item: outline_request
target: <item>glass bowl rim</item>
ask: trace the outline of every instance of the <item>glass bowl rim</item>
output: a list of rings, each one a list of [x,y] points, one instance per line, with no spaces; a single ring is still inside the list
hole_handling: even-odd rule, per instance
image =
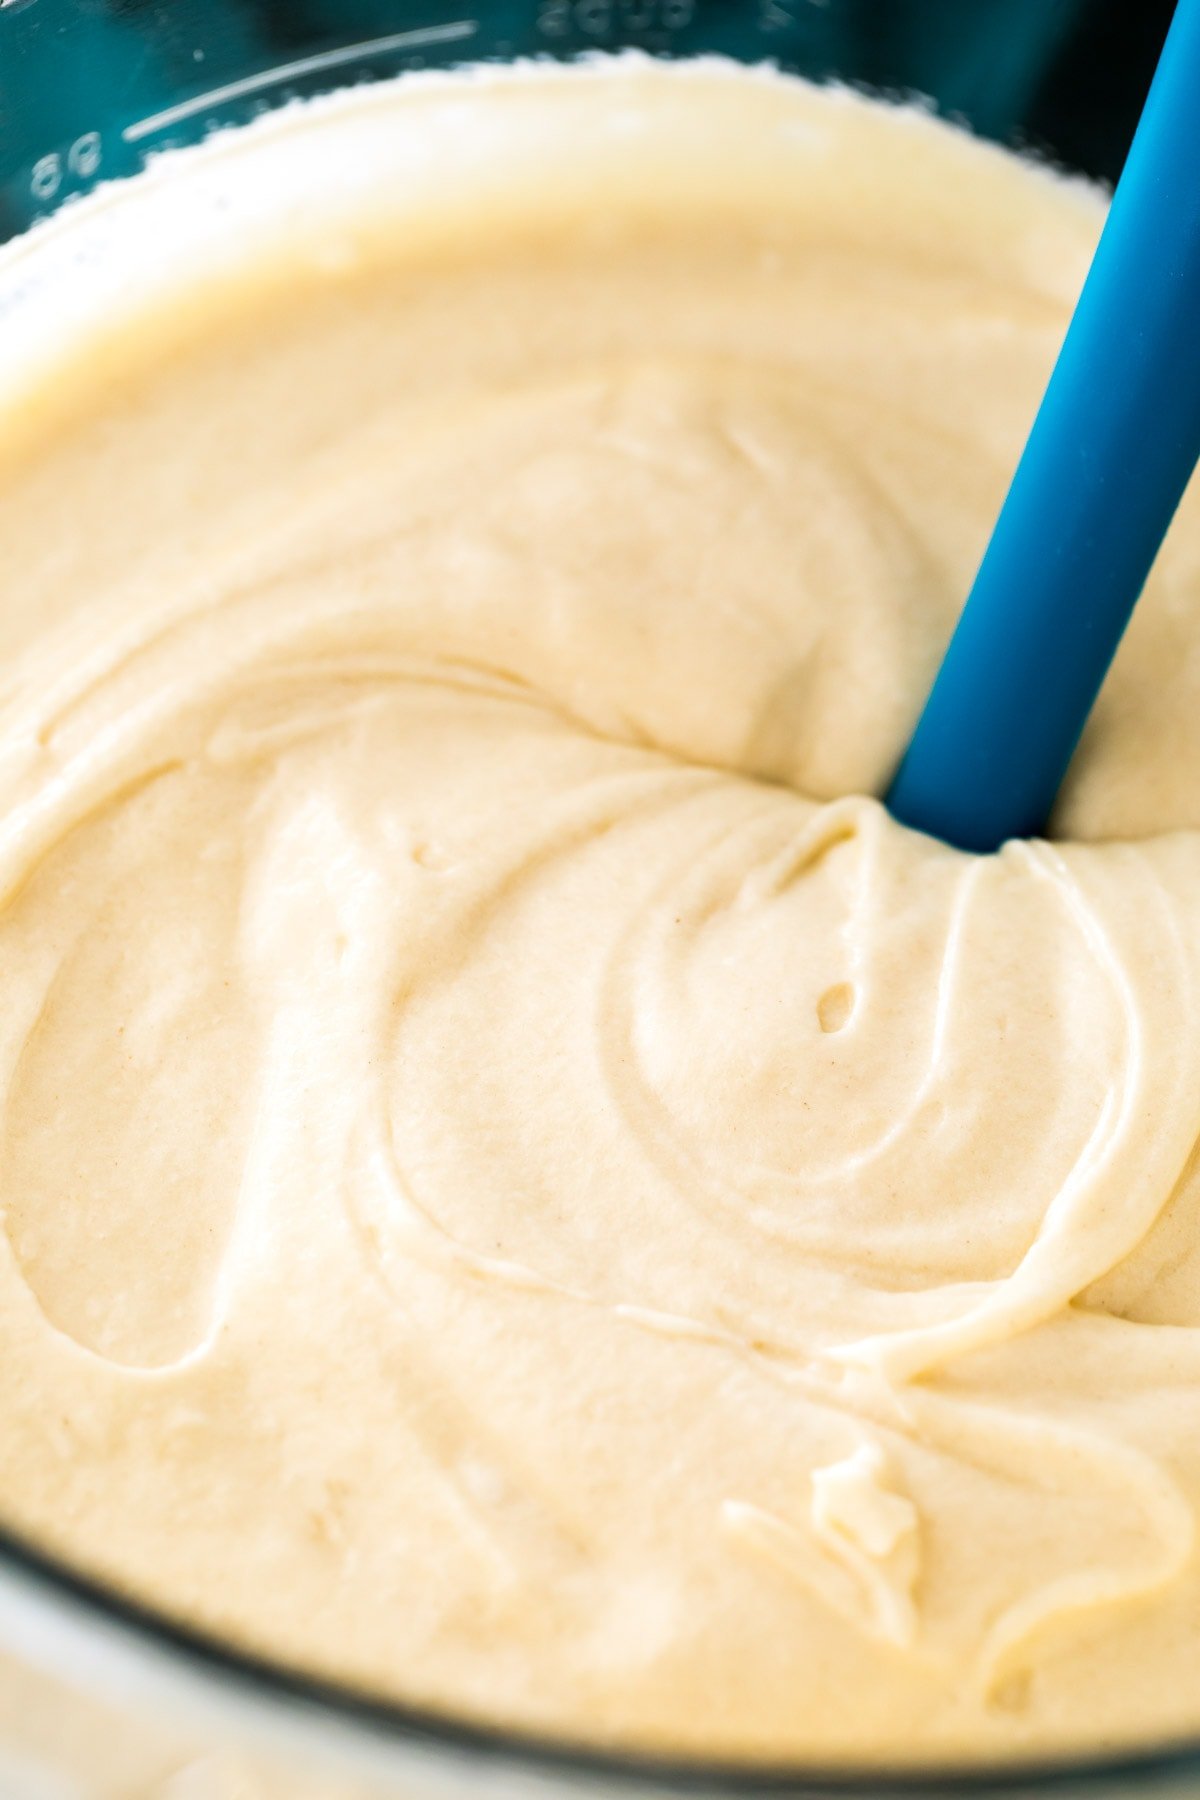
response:
[[[376,1771],[400,1773],[403,1756],[458,1763],[471,1777],[534,1779],[546,1790],[560,1784],[622,1793],[737,1800],[744,1796],[851,1797],[861,1800],[912,1800],[917,1797],[1002,1796],[1140,1791],[1200,1780],[1200,1738],[1111,1752],[1066,1753],[985,1763],[906,1764],[743,1760],[617,1748],[508,1728],[429,1707],[392,1700],[223,1640],[214,1632],[190,1625],[47,1552],[13,1529],[0,1525],[0,1579],[44,1613],[66,1610],[75,1626],[116,1635],[137,1652],[153,1654],[184,1685],[259,1713],[281,1749],[304,1714],[310,1737],[333,1725],[361,1751],[373,1752]],[[5,1644],[20,1657],[20,1645]]]

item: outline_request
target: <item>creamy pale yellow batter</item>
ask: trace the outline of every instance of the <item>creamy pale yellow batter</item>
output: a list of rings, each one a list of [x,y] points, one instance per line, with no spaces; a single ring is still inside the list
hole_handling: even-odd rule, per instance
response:
[[[86,227],[148,241],[143,212],[205,238],[203,271],[151,253],[138,293],[7,368],[0,496],[0,1197],[0,1504],[5,1520],[165,1609],[276,1657],[438,1708],[591,1740],[752,1757],[980,1756],[1139,1739],[1200,1726],[1200,1177],[1200,516],[1189,498],[1072,771],[1049,842],[973,860],[894,826],[877,800],[920,706],[1049,369],[1102,217],[1097,198],[924,118],[756,74],[625,65],[374,92],[226,142],[59,225],[6,265],[15,283]]]

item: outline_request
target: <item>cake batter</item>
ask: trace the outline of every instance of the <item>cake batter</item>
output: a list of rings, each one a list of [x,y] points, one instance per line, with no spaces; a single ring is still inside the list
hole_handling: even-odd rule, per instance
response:
[[[1071,772],[1049,840],[975,860],[896,826],[881,805],[998,508],[1103,219],[1098,197],[923,116],[756,72],[627,63],[383,88],[237,134],[102,201],[118,227],[157,197],[191,220],[203,184],[318,163],[348,173],[251,232],[232,222],[202,269],[171,263],[44,356],[9,362],[0,459],[0,1516],[165,1612],[285,1662],[454,1714],[610,1745],[754,1759],[974,1758],[1138,1741],[1200,1727],[1200,1179],[1200,516],[1188,497]]]

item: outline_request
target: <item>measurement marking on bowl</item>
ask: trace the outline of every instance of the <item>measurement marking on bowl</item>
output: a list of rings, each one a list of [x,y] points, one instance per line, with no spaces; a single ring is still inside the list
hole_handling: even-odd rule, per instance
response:
[[[375,55],[465,40],[474,36],[479,29],[478,21],[465,19],[444,24],[414,29],[322,52],[236,81],[154,114],[125,128],[121,134],[126,141],[135,142],[210,108],[292,79],[319,72]]]

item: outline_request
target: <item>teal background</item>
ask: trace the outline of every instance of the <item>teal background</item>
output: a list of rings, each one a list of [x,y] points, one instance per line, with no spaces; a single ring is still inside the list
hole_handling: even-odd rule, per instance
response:
[[[99,181],[136,171],[153,150],[194,141],[218,123],[239,122],[286,98],[410,68],[517,54],[575,55],[584,50],[635,45],[660,55],[720,51],[751,61],[767,57],[813,77],[835,76],[887,90],[920,93],[989,136],[1010,140],[1027,127],[1038,95],[1089,10],[1088,0],[479,0],[266,0],[0,0],[0,240]],[[192,116],[128,137],[128,131],[162,110],[318,55],[381,38],[451,26],[466,19],[476,23],[472,34],[445,42],[363,49],[330,69],[301,70],[242,93],[206,103]]]

